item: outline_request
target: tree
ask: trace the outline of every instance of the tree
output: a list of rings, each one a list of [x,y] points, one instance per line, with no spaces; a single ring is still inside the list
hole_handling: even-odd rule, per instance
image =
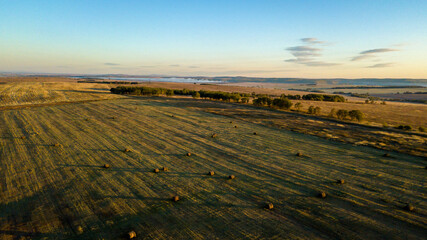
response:
[[[300,102],[299,102],[294,105],[296,110],[299,111],[300,111],[302,107],[302,103]]]
[[[319,107],[310,106],[308,110],[309,115],[310,114],[319,115],[321,110],[321,108]]]
[[[242,103],[248,103],[249,102],[249,98],[247,97],[243,97],[241,100]]]
[[[338,110],[336,114],[339,119],[344,120],[348,115],[348,111],[343,109],[339,109],[341,110]]]
[[[174,91],[170,89],[169,89],[167,90],[166,91],[166,96],[173,96],[174,95]]]
[[[332,108],[328,116],[328,117],[335,118],[336,116],[336,109],[334,108]]]
[[[363,113],[359,110],[351,110],[348,114],[352,121],[353,120],[362,121],[364,117]]]
[[[270,106],[271,105],[273,101],[270,97],[266,96],[262,96],[264,97],[258,97],[258,98],[253,100],[253,104],[259,106],[266,105]]]
[[[192,94],[193,99],[194,98],[200,98],[200,93],[196,91]]]
[[[286,98],[277,98],[273,100],[272,105],[282,109],[288,109],[292,106],[292,102],[288,99]]]

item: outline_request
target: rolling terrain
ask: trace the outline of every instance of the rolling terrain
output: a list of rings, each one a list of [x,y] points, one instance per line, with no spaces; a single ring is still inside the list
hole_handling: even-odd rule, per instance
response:
[[[229,112],[239,112],[238,105],[212,102],[203,108],[203,100],[131,97],[98,101],[1,110],[0,116],[0,239],[119,239],[131,230],[135,230],[138,239],[217,239],[291,238],[296,239],[361,239],[376,238],[399,239],[420,239],[427,234],[427,215],[425,158],[394,152],[385,158],[383,150],[332,141],[291,131],[241,117],[229,116]],[[154,173],[153,168],[169,167],[169,171]],[[324,199],[316,197],[321,190],[328,194]],[[265,203],[274,203],[274,209],[264,209]],[[414,212],[403,209],[408,204],[414,205]],[[170,201],[173,195],[179,195],[181,200],[177,202]],[[344,185],[336,183],[337,179],[345,179]],[[293,119],[283,114],[284,121]],[[111,164],[110,168],[103,168],[103,164]],[[206,175],[214,170],[215,176]],[[237,178],[227,179],[232,174]]]

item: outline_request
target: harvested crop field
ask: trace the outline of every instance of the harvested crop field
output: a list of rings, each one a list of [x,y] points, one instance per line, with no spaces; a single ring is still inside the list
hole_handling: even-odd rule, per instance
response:
[[[394,152],[385,157],[383,150],[337,142],[290,131],[247,119],[225,114],[238,106],[230,103],[228,110],[222,106],[226,103],[209,102],[209,109],[203,109],[200,104],[203,100],[135,97],[91,102],[0,111],[0,239],[30,239],[121,239],[134,230],[138,239],[253,239],[258,238],[329,239],[422,238],[427,235],[426,158]],[[326,192],[326,198],[318,198],[320,192]],[[275,207],[267,210],[266,203],[272,203]],[[172,201],[172,196],[179,196],[179,201]],[[408,204],[415,208],[411,211],[405,208]],[[153,172],[164,167],[169,171]],[[337,183],[338,179],[346,180],[343,184]]]

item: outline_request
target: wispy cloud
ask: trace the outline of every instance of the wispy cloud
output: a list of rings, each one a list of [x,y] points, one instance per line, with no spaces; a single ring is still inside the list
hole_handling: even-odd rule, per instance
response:
[[[379,54],[389,52],[398,51],[400,50],[389,48],[379,48],[377,49],[372,49],[360,52],[359,55],[352,58],[351,61],[358,61],[367,59],[377,57],[378,55]]]
[[[111,66],[117,66],[121,64],[106,62],[108,63],[104,63],[104,65]]]
[[[299,57],[309,57],[320,56],[320,53],[321,49],[308,46],[298,46],[294,47],[290,47],[285,50],[287,50],[294,56],[298,58]]]
[[[301,41],[305,43],[316,44],[322,44],[327,42],[321,41],[320,41],[316,38],[302,38]]]
[[[323,49],[319,46],[314,47],[313,45],[318,44],[323,44],[327,42],[320,41],[316,38],[303,38],[299,40],[301,40],[305,45],[285,48],[296,58],[292,59],[283,60],[286,62],[290,62],[298,64],[303,64],[303,65],[316,67],[323,66],[330,66],[341,65],[337,63],[332,63],[321,61],[318,58],[322,56],[322,51]]]
[[[172,67],[180,67],[180,65],[178,64],[172,64],[168,66]]]
[[[391,67],[395,65],[394,63],[379,63],[381,64],[377,64],[366,67],[368,68],[380,68]]]
[[[201,67],[197,66],[192,65],[194,66],[188,66],[188,68],[194,68],[192,69],[196,68],[200,68]]]

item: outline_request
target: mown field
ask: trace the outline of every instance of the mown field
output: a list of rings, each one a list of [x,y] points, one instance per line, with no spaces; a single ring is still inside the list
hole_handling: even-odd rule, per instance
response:
[[[262,121],[258,122],[226,114],[239,106],[235,104],[209,102],[209,109],[200,104],[205,101],[188,99],[184,101],[159,97],[127,97],[119,99],[17,109],[0,110],[0,239],[121,239],[132,229],[137,233],[137,239],[349,239],[423,239],[427,234],[427,202],[425,158],[392,152],[389,157],[383,157],[384,150],[332,141],[271,126]],[[154,173],[153,168],[169,167],[169,171]],[[403,209],[408,203],[414,205],[414,212]],[[317,198],[319,191],[328,193],[325,199]],[[266,202],[274,203],[274,209],[264,209]],[[170,201],[173,195],[179,195],[181,200],[177,202]],[[345,179],[345,184],[337,184],[336,179]],[[207,176],[208,171],[215,171],[215,176]],[[280,116],[285,120],[292,121],[292,117]],[[232,180],[227,178],[231,173],[237,177]],[[108,169],[101,167],[107,163],[112,166]],[[304,154],[300,157],[296,156],[297,151]]]
[[[100,100],[120,98],[120,96],[109,94],[110,85],[106,84],[79,84],[75,82],[71,82],[60,79],[51,79],[52,82],[43,82],[42,79],[38,82],[26,82],[24,77],[24,80],[7,82],[0,84],[0,108],[12,108],[15,106],[23,105],[46,104],[59,104],[67,102],[80,102]],[[0,77],[0,83],[2,80]]]

